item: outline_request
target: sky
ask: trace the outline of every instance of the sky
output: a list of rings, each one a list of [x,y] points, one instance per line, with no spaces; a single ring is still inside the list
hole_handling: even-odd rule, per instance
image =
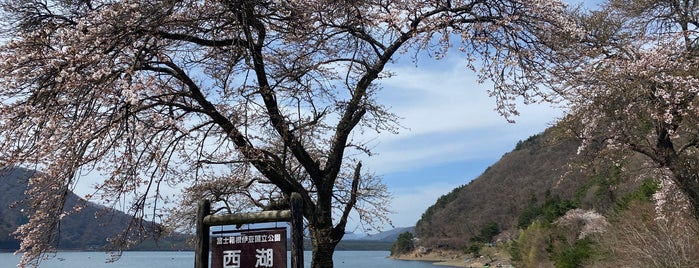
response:
[[[370,144],[376,155],[364,160],[365,168],[381,177],[393,195],[391,218],[395,227],[413,226],[427,208],[443,195],[475,178],[507,152],[511,151],[519,141],[541,132],[563,115],[563,111],[549,104],[519,105],[520,115],[513,118],[516,122],[511,124],[495,110],[495,99],[488,96],[487,90],[493,87],[490,83],[478,84],[476,74],[466,68],[466,62],[458,53],[454,53],[439,61],[421,57],[416,66],[409,57],[404,56],[387,68],[397,75],[380,81],[382,89],[378,98],[381,103],[389,107],[391,111],[402,118],[399,123],[403,126],[399,134],[379,133]]]
[[[512,150],[518,142],[543,131],[563,115],[563,111],[548,104],[518,105],[520,115],[512,118],[517,122],[511,124],[495,110],[495,99],[488,96],[487,90],[493,88],[491,83],[478,84],[476,74],[467,68],[465,59],[457,53],[452,53],[442,60],[434,60],[428,57],[419,58],[417,64],[407,55],[403,55],[386,68],[396,76],[379,81],[382,88],[377,97],[381,104],[390,107],[390,111],[401,117],[399,134],[384,132],[371,137],[370,145],[375,155],[363,161],[365,170],[380,176],[393,196],[391,218],[393,226],[384,226],[385,230],[395,227],[414,226],[425,210],[441,196],[477,177],[504,154]],[[348,225],[347,230],[362,233],[355,218]],[[584,6],[592,8],[600,1],[587,1]],[[77,192],[91,192],[83,187],[78,187]]]
[[[493,88],[491,83],[478,84],[475,73],[467,69],[465,60],[457,53],[451,53],[444,59],[437,61],[426,57],[418,59],[417,66],[410,57],[404,55],[386,69],[395,73],[394,77],[380,81],[383,88],[379,96],[381,103],[391,108],[392,112],[402,118],[400,124],[405,127],[399,134],[381,133],[375,138],[373,150],[378,154],[364,161],[365,167],[381,177],[393,195],[391,218],[395,227],[413,227],[424,211],[440,197],[457,187],[466,184],[476,178],[504,154],[512,150],[519,141],[542,132],[564,115],[563,110],[550,104],[518,105],[520,115],[513,118],[516,122],[510,123],[496,111],[495,99],[488,96],[487,90]],[[602,1],[595,0],[581,2],[586,9],[594,9]],[[574,6],[579,1],[565,1]],[[390,225],[383,228],[390,229]]]

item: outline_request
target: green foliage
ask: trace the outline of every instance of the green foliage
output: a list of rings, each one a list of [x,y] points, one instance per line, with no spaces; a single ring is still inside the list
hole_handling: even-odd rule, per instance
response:
[[[557,268],[574,268],[583,267],[583,264],[592,257],[594,253],[594,249],[590,239],[586,238],[586,239],[577,240],[572,246],[564,248],[563,250],[554,256],[555,266]]]
[[[477,178],[459,189],[458,196],[450,195],[440,198],[439,203],[445,203],[444,208],[439,209],[440,205],[436,204],[424,213],[415,230],[416,234],[426,246],[447,246],[453,249],[465,250],[471,245],[470,237],[479,234],[479,230],[489,221],[497,218],[500,228],[516,229],[518,218],[525,208],[533,210],[529,219],[525,220],[524,228],[543,214],[541,207],[546,200],[545,189],[552,189],[549,196],[557,196],[571,201],[575,191],[591,177],[585,172],[571,172],[566,166],[578,157],[577,150],[580,145],[580,140],[566,136],[568,132],[547,130],[541,133],[535,144],[525,145],[520,152],[508,153]],[[561,180],[561,176],[566,176],[566,180]],[[536,202],[530,203],[533,196]],[[455,198],[447,203],[449,197]],[[467,222],[468,228],[463,225]],[[460,211],[464,213],[454,213]]]
[[[527,227],[537,219],[542,213],[541,207],[536,205],[531,205],[523,210],[518,218],[518,227],[521,228],[525,228]]]
[[[487,243],[491,242],[493,237],[500,233],[500,229],[496,221],[490,221],[480,230],[479,234],[471,238],[470,241],[473,242]]]
[[[494,237],[500,233],[500,228],[496,221],[490,221],[480,230],[479,234],[475,236],[470,238],[470,243],[464,250],[465,253],[470,254],[479,255],[479,253],[484,244],[492,242],[493,237]]]
[[[431,220],[434,213],[446,207],[447,205],[458,197],[458,192],[466,186],[461,186],[454,189],[448,193],[439,197],[436,202],[436,203],[429,207],[422,215],[420,219],[417,223],[417,226],[420,226],[424,224],[430,224]]]
[[[575,202],[585,204],[603,210],[610,208],[617,200],[613,189],[617,189],[620,184],[623,184],[622,171],[624,166],[628,164],[624,161],[612,163],[605,168],[601,167],[599,172],[593,176],[591,176],[587,182],[575,192]]]
[[[414,249],[413,238],[414,238],[412,233],[410,232],[404,232],[399,235],[396,241],[391,248],[391,254],[392,256],[407,253],[413,250]]]
[[[533,145],[541,135],[540,134],[536,134],[531,136],[525,140],[523,142],[522,140],[518,141],[514,150],[516,151],[519,150],[523,149],[526,146]]]
[[[472,243],[464,249],[464,252],[467,254],[472,254],[475,256],[481,255],[480,254],[480,250],[482,249],[483,245],[482,243]]]
[[[546,201],[542,205],[532,204],[521,212],[518,218],[518,228],[526,228],[533,222],[538,219],[542,219],[545,223],[550,223],[554,221],[559,217],[565,214],[568,210],[576,208],[575,203],[569,200],[563,200],[558,197],[553,197],[547,196]]]
[[[511,250],[512,257],[525,267],[537,266],[548,261],[553,261],[553,266],[561,268],[569,268],[582,267],[598,255],[600,251],[600,246],[594,243],[590,237],[580,240],[570,240],[555,234],[564,230],[551,223],[571,209],[576,207],[577,202],[547,196],[543,204],[537,205],[536,199],[532,199],[531,205],[523,210],[518,219],[519,228],[524,228],[518,240],[513,243]],[[607,207],[614,206],[616,210],[626,210],[631,203],[638,201],[645,202],[650,201],[654,193],[658,190],[659,186],[656,180],[650,178],[643,181],[641,185],[634,191],[620,198],[616,198],[610,194],[609,190],[622,183],[621,168],[618,164],[610,167],[603,173],[591,178],[581,191],[594,194],[595,199],[603,199]],[[581,203],[580,192],[576,200]]]
[[[616,211],[620,211],[628,209],[630,204],[635,201],[646,202],[650,202],[653,195],[660,187],[658,181],[652,178],[646,178],[643,182],[636,190],[626,195],[619,200],[616,204]]]
[[[521,231],[519,237],[510,246],[509,251],[514,261],[522,267],[529,267],[554,266],[558,268],[572,268],[581,267],[596,254],[595,245],[590,238],[573,241],[564,241],[567,239],[555,234],[561,231],[557,226],[546,222],[542,220],[536,220],[524,230]]]
[[[552,234],[551,225],[538,220],[530,224],[526,229],[521,231],[517,239],[510,248],[510,253],[513,259],[517,264],[518,267],[537,267],[546,266],[550,263],[549,258],[549,252],[552,246]]]
[[[573,202],[569,200],[562,200],[557,197],[549,200],[543,205],[543,216],[546,221],[550,223],[554,221],[558,218],[563,215],[569,210],[576,208]]]

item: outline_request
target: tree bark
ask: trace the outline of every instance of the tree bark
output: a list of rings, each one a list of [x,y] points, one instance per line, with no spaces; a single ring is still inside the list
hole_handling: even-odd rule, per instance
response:
[[[695,219],[699,221],[699,174],[697,174],[696,166],[692,165],[693,159],[687,159],[687,157],[682,157],[675,148],[674,144],[667,131],[661,130],[659,133],[655,150],[659,157],[656,159],[660,161],[661,166],[668,168],[671,171],[673,179],[677,185],[685,195],[690,203],[692,215]]]
[[[668,167],[671,171],[678,186],[685,194],[690,204],[693,215],[692,216],[699,222],[699,174],[692,172],[692,168],[687,166],[687,164],[679,158],[677,159],[668,163]]]
[[[330,227],[318,228],[309,228],[311,233],[312,243],[312,259],[311,268],[326,268],[333,267],[333,256],[336,245],[339,243],[340,239],[335,239],[333,235],[333,229],[331,225]]]

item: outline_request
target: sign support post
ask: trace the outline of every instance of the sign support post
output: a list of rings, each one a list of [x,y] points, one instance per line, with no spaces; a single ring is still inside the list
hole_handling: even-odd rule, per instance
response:
[[[197,214],[196,235],[197,236],[195,252],[195,268],[204,268],[208,267],[209,259],[209,252],[210,230],[209,226],[204,225],[203,222],[205,217],[210,214],[211,205],[209,200],[204,199],[199,201]]]
[[[290,207],[291,217],[290,221],[291,229],[291,268],[303,268],[304,262],[303,255],[304,257],[303,240],[303,216],[302,205],[303,201],[299,193],[292,193],[290,200]]]

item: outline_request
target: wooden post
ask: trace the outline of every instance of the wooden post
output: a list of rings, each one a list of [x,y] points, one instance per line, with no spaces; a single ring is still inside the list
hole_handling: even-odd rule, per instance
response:
[[[197,239],[195,251],[195,261],[194,268],[208,268],[209,262],[209,241],[210,243],[209,225],[204,224],[204,218],[210,214],[211,205],[209,200],[204,199],[199,202],[198,207],[196,223],[196,235]]]
[[[295,192],[291,194],[290,202],[291,218],[290,222],[291,232],[291,268],[304,268],[303,229],[303,201],[301,195]]]
[[[267,211],[252,213],[227,214],[221,215],[208,215],[204,217],[203,221],[204,225],[211,226],[215,226],[226,225],[262,223],[266,222],[289,221],[291,220],[291,212],[288,210],[276,210],[272,211]]]

